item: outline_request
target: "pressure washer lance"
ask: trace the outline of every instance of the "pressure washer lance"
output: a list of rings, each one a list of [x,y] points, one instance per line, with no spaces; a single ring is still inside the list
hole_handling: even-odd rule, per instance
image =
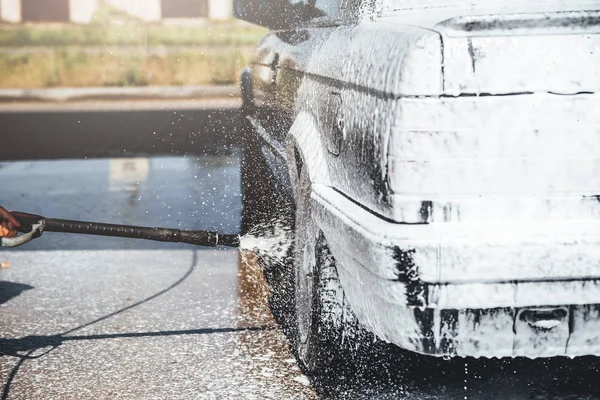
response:
[[[174,243],[178,242],[210,247],[224,246],[233,247],[239,247],[240,243],[239,234],[221,234],[210,231],[192,231],[162,228],[131,226],[70,220],[46,218],[41,216],[19,212],[11,212],[20,223],[19,232],[24,234],[13,238],[0,238],[1,247],[17,247],[41,236],[43,232],[56,232],[128,238],[132,238]]]

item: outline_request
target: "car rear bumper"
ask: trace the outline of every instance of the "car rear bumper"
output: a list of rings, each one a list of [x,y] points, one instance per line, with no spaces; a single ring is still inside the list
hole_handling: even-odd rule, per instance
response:
[[[330,187],[314,185],[312,196],[313,215],[326,237],[333,253],[339,263],[338,273],[347,296],[359,320],[380,337],[408,349],[428,354],[495,357],[518,356],[538,357],[542,356],[600,354],[600,322],[599,318],[600,290],[600,252],[600,231],[590,222],[559,222],[522,226],[496,225],[456,224],[408,225],[389,222],[370,212]],[[524,312],[546,306],[564,306],[565,312],[557,325],[549,329],[541,329],[518,317]]]

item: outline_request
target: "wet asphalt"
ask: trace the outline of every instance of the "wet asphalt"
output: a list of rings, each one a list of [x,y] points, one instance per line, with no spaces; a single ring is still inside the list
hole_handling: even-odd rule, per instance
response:
[[[206,249],[175,244],[48,233],[26,246],[12,250],[0,250],[0,262],[10,262],[10,268],[0,269],[0,364],[1,398],[26,399],[372,399],[600,399],[600,364],[597,358],[537,360],[434,360],[394,351],[390,361],[365,360],[362,376],[304,377],[293,357],[288,341],[273,318],[266,302],[268,292],[259,266],[252,254],[224,249]],[[13,161],[0,161],[0,202],[4,207],[55,217],[185,229],[207,229],[230,233],[239,232],[242,207],[240,192],[240,152],[235,149],[235,136],[215,129],[214,119],[208,134],[199,115],[227,115],[232,110],[200,111],[143,110],[143,114],[96,113],[86,109],[89,124],[78,130],[76,109],[28,114],[24,112],[0,114],[3,143],[27,143],[29,131],[47,139],[41,146],[1,150]],[[147,146],[155,131],[163,145]],[[53,121],[43,137],[39,125]],[[201,147],[189,142],[190,137],[203,139]],[[118,149],[127,143],[127,157],[122,157]],[[88,141],[86,127],[93,131],[93,146]],[[227,129],[232,120],[224,118],[222,129]],[[88,153],[78,158],[78,145]],[[53,146],[52,132],[62,146]],[[136,124],[134,116],[145,116]]]
[[[110,238],[47,233],[32,243],[15,250],[1,250],[0,259],[11,263],[10,268],[0,270],[0,379],[4,384],[4,397],[16,399],[57,399],[114,398],[143,399],[314,398],[313,392],[298,368],[283,335],[270,314],[260,271],[249,255],[243,258],[237,250],[208,250],[183,245]],[[241,209],[239,190],[239,157],[233,154],[192,157],[3,162],[0,166],[0,184],[3,204],[8,207],[49,216],[143,225],[204,229],[238,232]]]

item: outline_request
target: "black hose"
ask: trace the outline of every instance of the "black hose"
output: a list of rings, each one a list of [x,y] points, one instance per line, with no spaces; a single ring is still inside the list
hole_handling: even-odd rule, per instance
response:
[[[132,238],[174,243],[178,242],[202,246],[214,247],[218,246],[239,247],[240,243],[239,235],[235,234],[228,234],[222,235],[216,232],[208,231],[192,231],[162,228],[133,226],[111,224],[81,221],[46,218],[34,215],[22,213],[14,213],[15,217],[22,223],[20,230],[25,231],[29,229],[31,224],[41,220],[45,222],[43,232],[55,232],[80,234],[115,237]]]

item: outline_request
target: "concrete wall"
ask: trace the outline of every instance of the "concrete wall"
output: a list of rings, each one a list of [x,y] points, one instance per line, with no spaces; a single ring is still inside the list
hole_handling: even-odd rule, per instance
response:
[[[232,18],[233,0],[209,0],[209,18],[215,20],[224,20]],[[169,0],[162,0],[167,1]]]
[[[161,0],[106,0],[110,5],[144,21],[150,22],[151,21],[157,21],[161,20]]]
[[[204,19],[208,18],[208,0],[167,0],[169,1],[162,0],[162,18],[165,19],[169,18],[200,19]]]
[[[70,0],[21,0],[21,18],[22,22],[70,22]]]
[[[21,0],[0,0],[0,20],[16,23],[21,21]]]
[[[61,20],[84,24],[90,23],[95,12],[98,6],[98,0],[69,0],[68,12],[59,18]],[[14,23],[23,22],[22,0],[0,0],[0,20]],[[40,14],[42,18],[45,15],[40,7]],[[51,6],[53,5],[43,4],[40,6]],[[56,20],[56,18],[49,18],[52,20]]]
[[[168,0],[106,0],[110,5],[144,21],[150,22],[155,21],[162,20],[161,1],[170,1]],[[91,22],[94,13],[98,6],[98,0],[70,0],[70,19],[72,22],[84,24]],[[17,23],[22,21],[22,17],[21,0],[0,0],[0,20]],[[215,20],[225,20],[232,18],[232,4],[233,0],[209,0],[208,5],[209,18]]]
[[[107,0],[109,4],[116,8],[124,11],[132,15],[145,21],[158,21],[162,19],[161,5],[161,1],[170,1],[168,0]],[[232,0],[209,0],[208,7],[210,19],[220,20],[229,19],[232,17]]]
[[[91,22],[94,14],[98,6],[98,0],[70,0],[70,18],[71,22],[83,24],[87,24]]]

